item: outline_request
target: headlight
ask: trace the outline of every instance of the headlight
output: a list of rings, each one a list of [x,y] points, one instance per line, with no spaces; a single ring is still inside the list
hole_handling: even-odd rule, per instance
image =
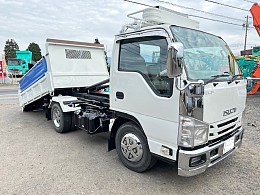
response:
[[[179,136],[178,139],[179,146],[188,147],[192,147],[204,144],[205,143],[207,143],[208,139],[208,137],[209,125],[200,121],[190,117],[186,117],[180,116]]]

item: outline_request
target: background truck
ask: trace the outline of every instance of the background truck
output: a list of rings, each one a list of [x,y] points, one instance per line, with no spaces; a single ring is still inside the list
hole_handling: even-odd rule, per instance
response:
[[[32,64],[35,64],[32,61],[32,52],[28,50],[16,50],[16,58],[9,58],[7,62],[8,67],[8,71],[12,73],[13,74],[19,75],[23,75],[27,73],[28,71],[32,66]]]
[[[108,150],[116,149],[120,159],[127,168],[137,172],[142,172],[151,168],[158,159],[177,164],[179,176],[192,176],[202,173],[208,168],[227,157],[241,145],[243,136],[242,117],[245,107],[247,93],[246,88],[247,82],[243,77],[235,58],[228,46],[220,37],[198,30],[199,24],[185,15],[160,7],[151,7],[128,15],[134,22],[123,26],[119,34],[115,36],[111,66],[109,75],[107,71],[103,45],[51,39],[47,39],[46,44],[47,55],[33,67],[20,81],[19,102],[24,111],[33,110],[45,105],[47,119],[51,120],[56,131],[62,133],[78,129],[83,130],[90,134],[109,132]],[[109,92],[103,90],[109,87]]]
[[[238,65],[239,65],[243,73],[244,78],[250,78],[252,81],[252,86],[247,88],[249,96],[250,95],[254,94],[258,91],[260,84],[260,46],[256,46],[249,50],[241,51],[241,56],[237,56]],[[258,3],[254,3],[250,9],[253,19],[253,24],[259,36],[260,36],[260,7]]]
[[[243,77],[246,78],[251,78],[252,80],[252,86],[248,87],[247,90],[249,95],[255,94],[259,88],[260,82],[260,81],[255,79],[260,78],[260,46],[255,46],[257,47],[254,47],[250,50],[249,50],[248,54],[239,56],[236,56],[236,59],[240,68],[243,73]]]

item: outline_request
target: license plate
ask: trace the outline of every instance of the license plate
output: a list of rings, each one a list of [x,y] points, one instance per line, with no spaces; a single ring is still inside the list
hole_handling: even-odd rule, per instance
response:
[[[224,154],[232,149],[233,149],[234,145],[234,137],[232,137],[230,138],[224,142],[223,154]]]

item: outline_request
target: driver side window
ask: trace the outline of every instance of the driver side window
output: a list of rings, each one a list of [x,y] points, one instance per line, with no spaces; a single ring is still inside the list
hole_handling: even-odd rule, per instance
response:
[[[118,70],[120,71],[133,72],[137,72],[141,74],[154,92],[159,96],[170,97],[172,92],[171,87],[172,89],[172,84],[170,80],[165,73],[166,68],[167,54],[167,42],[165,37],[154,36],[152,37],[143,37],[125,40],[121,41],[119,65]]]

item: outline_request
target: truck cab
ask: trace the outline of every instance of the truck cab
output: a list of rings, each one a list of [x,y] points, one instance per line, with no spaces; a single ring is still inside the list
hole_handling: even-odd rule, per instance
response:
[[[192,176],[203,172],[209,167],[225,158],[241,145],[244,130],[241,125],[246,99],[246,84],[235,58],[228,46],[220,37],[198,30],[198,23],[178,13],[159,7],[149,8],[127,15],[135,19],[134,23],[123,26],[120,34],[115,37],[112,61],[110,83],[110,109],[115,111],[118,118],[114,121],[124,118],[134,121],[146,137],[149,151],[155,157],[178,164],[178,174],[184,176]],[[136,131],[131,131],[129,127],[120,138],[121,142],[118,151],[121,155],[121,159],[128,168],[137,171],[142,170],[135,168],[140,161],[140,155],[146,156],[142,149],[135,153],[130,153],[131,142],[141,145]],[[142,18],[138,19],[133,15],[142,13]],[[143,145],[138,148],[146,148]]]
[[[13,74],[19,75],[23,75],[28,72],[29,69],[31,68],[30,65],[32,61],[32,52],[28,50],[16,50],[16,58],[9,58],[7,62],[8,67],[8,71],[12,73]]]

